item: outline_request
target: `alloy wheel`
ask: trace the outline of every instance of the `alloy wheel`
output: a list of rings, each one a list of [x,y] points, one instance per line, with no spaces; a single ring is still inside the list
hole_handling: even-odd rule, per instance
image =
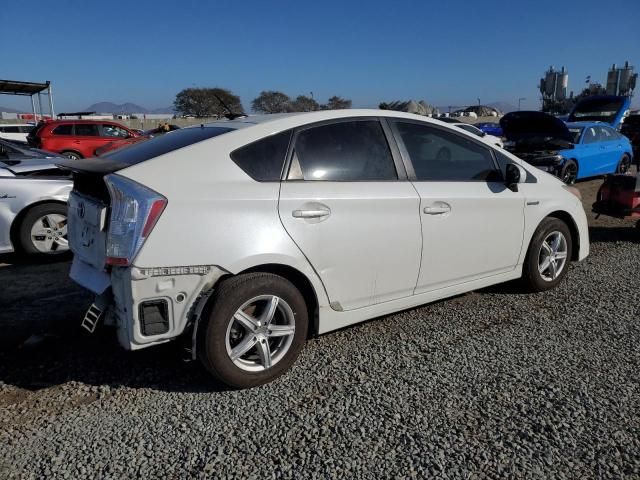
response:
[[[55,254],[66,252],[69,248],[67,238],[67,220],[66,216],[59,214],[49,214],[38,218],[33,224],[31,228],[31,240],[33,245],[40,253]]]
[[[286,301],[276,295],[262,295],[253,298],[243,304],[235,313],[228,323],[225,338],[226,351],[232,362],[242,370],[254,372],[263,371],[270,368],[281,360],[289,350],[293,342],[295,331],[295,318],[292,309]]]
[[[550,282],[556,279],[564,269],[566,265],[568,250],[567,241],[563,233],[557,231],[553,231],[547,235],[542,244],[539,252],[538,261],[538,270],[541,276],[544,281]]]

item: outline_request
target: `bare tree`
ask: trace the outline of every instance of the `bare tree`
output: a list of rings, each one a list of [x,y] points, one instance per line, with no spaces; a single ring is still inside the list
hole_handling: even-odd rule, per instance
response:
[[[295,112],[306,112],[315,111],[320,109],[320,105],[313,98],[302,95],[300,95],[291,103],[290,107],[290,111]]]
[[[333,96],[328,99],[327,104],[321,106],[323,110],[350,109],[352,105],[352,101],[338,96]]]
[[[276,113],[281,113],[290,111],[290,107],[291,99],[284,93],[277,91],[262,91],[259,96],[252,101],[252,111],[269,114]]]
[[[229,113],[220,101],[221,99],[235,114],[243,112],[240,98],[229,90],[220,88],[187,88],[178,93],[174,102],[175,110],[182,115],[192,115],[198,117],[218,117],[223,116]]]

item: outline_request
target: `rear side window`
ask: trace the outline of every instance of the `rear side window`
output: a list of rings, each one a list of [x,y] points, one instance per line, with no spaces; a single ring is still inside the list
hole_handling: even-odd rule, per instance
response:
[[[71,124],[64,124],[56,127],[52,132],[55,135],[72,135],[73,133],[73,125]]]
[[[291,135],[291,131],[286,131],[257,141],[238,149],[231,153],[232,160],[244,171],[255,180],[263,182],[268,181],[280,181],[282,170]]]
[[[98,126],[94,124],[75,124],[75,136],[98,136],[99,134],[98,130]]]
[[[2,127],[2,131],[5,133],[20,133],[19,127],[17,126],[9,126],[7,127]]]
[[[474,142],[460,135],[429,126],[402,122],[396,122],[397,129],[414,168],[417,180],[422,181],[446,181],[455,182],[478,181],[500,181],[503,177],[496,168],[490,149]]]
[[[302,131],[296,136],[294,156],[288,179],[336,181],[373,181],[396,180],[397,175],[393,159],[382,127],[377,119],[363,121],[349,121],[314,127]]]
[[[19,127],[21,133],[28,133],[36,127],[32,126],[28,125],[29,126],[23,126]]]
[[[137,164],[153,158],[190,145],[225,133],[234,130],[233,128],[223,127],[191,127],[181,129],[147,140],[142,141],[125,148],[117,150],[107,153],[101,157],[122,165],[122,169],[126,166]]]

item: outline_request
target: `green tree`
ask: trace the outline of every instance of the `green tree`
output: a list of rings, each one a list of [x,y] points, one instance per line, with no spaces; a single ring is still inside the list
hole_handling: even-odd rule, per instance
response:
[[[338,96],[333,96],[329,98],[327,104],[321,106],[323,110],[326,110],[350,109],[352,105],[352,101]]]
[[[302,95],[299,95],[290,105],[290,111],[295,112],[306,112],[315,111],[320,109],[320,105],[313,98]]]
[[[229,113],[225,107],[221,104],[220,99],[231,109],[233,113],[241,113],[243,110],[241,103],[240,98],[229,90],[215,87],[217,88],[188,88],[183,90],[177,94],[174,103],[175,110],[182,115],[192,115],[198,117],[219,117]]]
[[[252,110],[256,112],[269,114],[276,113],[282,113],[290,111],[291,103],[291,99],[284,93],[277,91],[262,91],[259,96],[252,101]]]

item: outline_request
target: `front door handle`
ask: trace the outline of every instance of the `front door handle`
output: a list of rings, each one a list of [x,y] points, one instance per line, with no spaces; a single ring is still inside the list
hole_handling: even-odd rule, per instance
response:
[[[316,209],[294,210],[291,215],[295,218],[302,218],[306,219],[313,218],[321,218],[329,216],[331,213],[330,209],[326,208],[314,208]]]
[[[438,202],[429,206],[424,207],[423,212],[429,215],[440,215],[448,213],[451,211],[451,206],[443,202]]]

